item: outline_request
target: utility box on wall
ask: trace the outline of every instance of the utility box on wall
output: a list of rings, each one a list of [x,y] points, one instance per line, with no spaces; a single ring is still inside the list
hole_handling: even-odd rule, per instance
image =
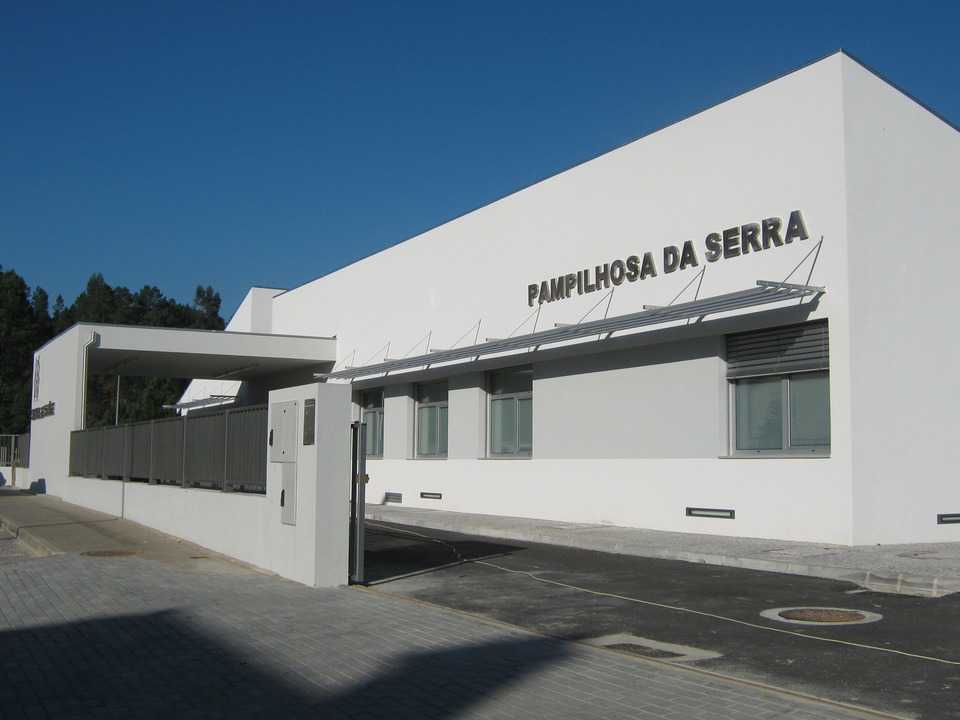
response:
[[[297,434],[297,409],[298,403],[293,401],[275,403],[271,404],[271,425],[269,433],[269,461],[274,462],[296,462]]]
[[[352,396],[350,385],[316,383],[271,391],[269,399],[268,466],[267,501],[270,508],[265,532],[268,560],[264,566],[286,577],[318,587],[342,585],[348,583],[349,517],[351,468],[350,425],[352,417]]]
[[[269,458],[271,463],[279,463],[281,467],[281,492],[280,496],[281,522],[288,525],[296,525],[297,507],[297,439],[298,401],[288,401],[271,404],[269,439]]]

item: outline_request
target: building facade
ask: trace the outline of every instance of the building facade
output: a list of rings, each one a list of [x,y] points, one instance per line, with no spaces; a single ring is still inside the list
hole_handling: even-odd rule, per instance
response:
[[[367,423],[367,500],[456,511],[700,533],[851,544],[960,541],[960,496],[949,429],[958,416],[960,345],[954,341],[951,310],[960,300],[960,288],[948,277],[960,254],[948,231],[960,225],[960,136],[956,128],[843,52],[838,52],[285,293],[254,288],[228,330],[336,338],[336,362],[321,370],[319,382],[352,384],[355,417]],[[243,393],[223,382],[196,381],[184,400]]]

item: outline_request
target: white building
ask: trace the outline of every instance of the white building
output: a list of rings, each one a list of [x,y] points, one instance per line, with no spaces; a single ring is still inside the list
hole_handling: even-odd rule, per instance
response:
[[[951,338],[960,291],[946,271],[960,261],[960,249],[948,233],[960,225],[960,135],[955,127],[841,51],[290,291],[253,289],[227,330],[336,339],[335,361],[323,364],[322,383],[352,383],[355,416],[368,422],[368,501],[459,511],[691,532],[850,544],[960,540],[960,496],[949,429],[958,418],[960,345]],[[196,381],[187,398],[237,394],[236,386]],[[51,493],[73,480],[46,478]]]

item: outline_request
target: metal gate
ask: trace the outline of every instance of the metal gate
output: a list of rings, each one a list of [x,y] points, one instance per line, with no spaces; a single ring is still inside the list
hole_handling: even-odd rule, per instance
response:
[[[350,540],[350,547],[349,578],[352,583],[364,583],[364,543],[365,521],[365,485],[368,479],[366,472],[366,442],[365,423],[354,421],[351,425],[352,450]]]

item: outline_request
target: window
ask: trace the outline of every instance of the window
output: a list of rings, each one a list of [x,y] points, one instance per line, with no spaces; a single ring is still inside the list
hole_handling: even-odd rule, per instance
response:
[[[530,456],[532,452],[532,369],[521,369],[492,373],[490,377],[490,442],[489,451],[491,456]]]
[[[417,403],[416,444],[418,457],[447,457],[448,437],[447,433],[448,423],[448,385],[445,381],[436,383],[424,384],[417,386]]]
[[[361,392],[361,418],[365,426],[366,452],[367,456],[374,456],[383,457],[383,419],[384,415],[383,402],[383,389],[378,389]]]
[[[732,382],[733,408],[732,450],[735,455],[785,455],[830,454],[829,342],[827,322],[814,322],[729,336],[727,342],[728,378]]]

